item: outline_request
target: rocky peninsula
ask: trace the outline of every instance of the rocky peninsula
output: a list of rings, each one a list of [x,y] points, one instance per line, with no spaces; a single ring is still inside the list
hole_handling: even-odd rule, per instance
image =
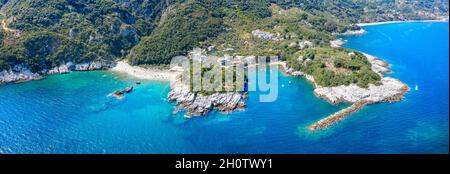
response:
[[[132,76],[139,79],[166,81],[171,81],[171,90],[168,95],[169,101],[176,102],[177,106],[175,109],[174,113],[176,113],[183,109],[187,110],[186,117],[199,116],[205,115],[212,110],[216,109],[224,113],[228,113],[238,109],[244,109],[246,104],[245,103],[248,93],[246,92],[220,92],[205,96],[198,93],[191,92],[188,87],[176,79],[182,73],[178,71],[163,70],[154,68],[145,68],[137,66],[130,66],[126,61],[112,62],[96,61],[88,63],[83,63],[75,64],[71,62],[47,70],[47,69],[37,72],[32,72],[29,68],[24,65],[16,65],[12,69],[0,71],[0,84],[25,82],[26,81],[43,79],[46,75],[70,73],[72,71],[110,70],[115,72],[122,73]]]
[[[390,77],[386,77],[383,75],[393,72],[387,68],[391,66],[383,60],[373,56],[363,53],[372,66],[372,70],[381,76],[381,85],[369,84],[368,88],[362,88],[355,84],[347,85],[348,86],[343,85],[335,87],[321,87],[316,81],[313,76],[299,71],[295,71],[290,68],[286,70],[285,63],[280,63],[285,72],[290,75],[304,77],[313,84],[315,88],[314,92],[316,96],[320,97],[333,104],[338,104],[342,102],[351,103],[353,104],[349,107],[335,113],[316,122],[308,127],[309,130],[313,131],[325,129],[333,125],[346,118],[351,114],[359,110],[369,104],[398,101],[402,100],[404,96],[410,89],[408,86],[397,79]]]

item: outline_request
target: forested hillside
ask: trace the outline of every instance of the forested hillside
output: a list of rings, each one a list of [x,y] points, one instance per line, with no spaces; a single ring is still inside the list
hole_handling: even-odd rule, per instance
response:
[[[298,7],[308,11],[317,11],[329,13],[340,18],[341,19],[350,21],[354,23],[376,22],[385,21],[402,20],[425,19],[434,19],[441,16],[448,16],[448,12],[449,4],[448,0],[297,0],[289,1],[269,0],[270,2],[275,3],[285,8]]]
[[[287,49],[288,44],[275,44],[270,42],[254,42],[248,36],[252,30],[261,29],[278,33],[283,37],[312,40],[316,45],[322,45],[335,38],[332,34],[359,28],[352,23],[365,22],[416,19],[433,19],[443,15],[448,15],[448,1],[441,0],[409,1],[374,0],[303,0],[289,1],[267,0],[80,0],[0,0],[0,18],[2,25],[0,32],[0,69],[7,69],[17,64],[24,64],[34,71],[54,67],[69,61],[76,62],[87,62],[95,60],[105,60],[128,59],[131,64],[167,64],[173,56],[184,55],[194,47],[216,45],[224,49],[231,48],[241,54],[253,54],[272,53],[285,56],[293,53]]]
[[[93,61],[97,59],[108,60],[125,57],[131,48],[139,42],[141,37],[149,35],[156,24],[161,13],[167,6],[166,1],[148,1],[134,0],[130,1],[120,0],[113,1],[109,0],[10,0],[6,1],[2,0],[2,7],[0,13],[1,18],[6,22],[8,27],[20,31],[16,33],[9,32],[2,30],[2,44],[0,48],[0,59],[3,66],[24,63],[34,70],[53,67],[68,61],[79,62]]]

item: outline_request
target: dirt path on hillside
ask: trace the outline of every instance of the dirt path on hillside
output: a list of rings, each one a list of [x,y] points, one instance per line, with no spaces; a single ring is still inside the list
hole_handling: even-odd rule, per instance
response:
[[[0,14],[0,15],[4,17],[5,18],[1,20],[1,28],[6,32],[14,33],[15,34],[21,31],[14,29],[8,27],[6,16],[2,14]]]

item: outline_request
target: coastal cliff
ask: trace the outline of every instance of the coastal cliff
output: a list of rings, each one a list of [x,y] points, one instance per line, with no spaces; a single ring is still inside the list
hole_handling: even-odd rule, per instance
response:
[[[25,81],[34,80],[42,78],[42,77],[39,73],[35,73],[31,72],[28,68],[22,65],[17,65],[12,68],[12,69],[0,71],[0,85],[2,84],[14,82],[20,82]]]

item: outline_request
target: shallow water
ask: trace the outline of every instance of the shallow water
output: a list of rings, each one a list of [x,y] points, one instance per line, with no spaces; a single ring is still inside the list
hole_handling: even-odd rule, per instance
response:
[[[392,69],[396,72],[390,76],[398,78],[413,88],[402,102],[371,105],[352,115],[347,119],[327,130],[313,133],[305,129],[308,125],[349,105],[346,104],[334,106],[314,96],[312,85],[300,78],[286,77],[279,72],[279,97],[275,103],[260,103],[258,96],[261,92],[250,92],[247,110],[225,115],[215,111],[205,117],[189,119],[184,118],[182,114],[172,115],[174,104],[166,101],[169,88],[168,82],[145,81],[133,92],[120,101],[107,96],[111,92],[134,84],[136,79],[106,71],[88,72],[77,72],[61,75],[50,76],[43,80],[24,83],[0,86],[0,153],[191,153],[448,153],[449,130],[448,87],[448,23],[406,23],[364,27],[370,32],[362,36],[347,37],[349,43],[346,47],[357,49],[382,58],[394,65]],[[414,90],[416,83],[419,87],[418,91]]]

